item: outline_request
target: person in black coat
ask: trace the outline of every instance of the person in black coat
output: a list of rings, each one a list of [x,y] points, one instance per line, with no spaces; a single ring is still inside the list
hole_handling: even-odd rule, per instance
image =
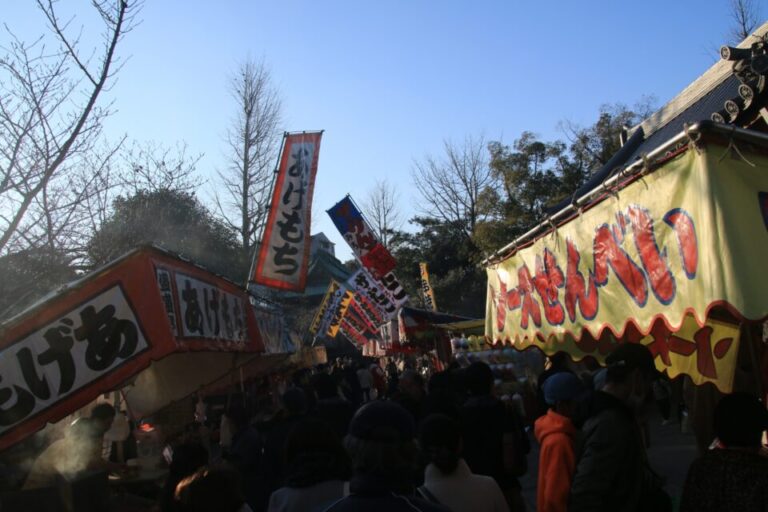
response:
[[[692,463],[684,486],[680,511],[687,512],[768,511],[768,460],[761,445],[763,433],[768,427],[768,410],[758,399],[746,393],[734,393],[721,399],[714,411],[714,429],[718,439],[718,447],[707,452]]]
[[[474,362],[465,370],[465,382],[470,395],[460,410],[463,444],[463,456],[472,473],[493,477],[502,490],[512,512],[522,511],[525,507],[521,493],[521,487],[517,477],[523,475],[527,470],[527,454],[530,450],[530,443],[526,435],[522,421],[513,408],[506,405],[493,395],[494,377],[491,369],[485,362]]]
[[[582,428],[583,441],[577,449],[577,463],[572,483],[568,510],[572,512],[600,511],[623,512],[660,512],[671,511],[671,500],[662,487],[662,480],[649,466],[642,436],[638,421],[638,415],[645,406],[650,395],[652,381],[657,375],[653,356],[645,345],[623,342],[606,359],[607,366],[606,383],[602,390],[595,391],[588,406],[588,416]]]

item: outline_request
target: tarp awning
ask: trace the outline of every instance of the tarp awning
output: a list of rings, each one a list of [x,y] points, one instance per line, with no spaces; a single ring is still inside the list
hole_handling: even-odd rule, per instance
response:
[[[621,185],[564,223],[500,262],[489,265],[485,335],[495,340],[509,341],[519,348],[535,345],[550,353],[565,349],[577,359],[589,354],[601,361],[612,345],[620,341],[638,341],[650,346],[660,370],[691,375],[696,383],[713,382],[723,391],[731,390],[741,321],[765,319],[768,314],[768,275],[765,256],[768,252],[768,157],[767,146],[703,134],[696,147],[684,147],[656,168],[629,176]]]
[[[468,335],[471,334],[479,334],[485,329],[485,319],[474,319],[472,320],[468,320],[438,324],[436,326],[450,331],[461,332]]]
[[[443,331],[438,329],[437,326],[447,323],[472,320],[466,317],[444,313],[408,307],[402,307],[398,314],[399,340],[400,343],[416,342],[424,340],[433,341],[435,337],[444,335]]]

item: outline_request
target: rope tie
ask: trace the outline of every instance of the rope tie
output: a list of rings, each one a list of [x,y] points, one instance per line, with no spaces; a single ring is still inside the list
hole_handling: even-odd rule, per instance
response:
[[[691,127],[689,123],[684,123],[683,128],[684,132],[686,136],[689,140],[689,147],[694,149],[700,155],[700,147],[699,143],[702,136],[700,132],[691,132]]]
[[[551,216],[547,218],[547,221],[552,229],[551,239],[556,239],[557,237],[557,231],[558,229]]]
[[[728,146],[718,160],[718,162],[722,162],[727,155],[730,154],[736,153],[740,159],[746,163],[753,168],[757,166],[745,157],[736,144],[734,140],[735,126],[732,125],[732,129],[731,134],[729,138],[729,142]]]

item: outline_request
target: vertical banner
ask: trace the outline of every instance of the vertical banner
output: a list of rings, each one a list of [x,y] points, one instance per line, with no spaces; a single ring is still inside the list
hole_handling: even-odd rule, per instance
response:
[[[369,324],[375,327],[376,331],[378,328],[385,320],[380,310],[365,296],[361,294],[355,294],[355,300],[364,314]]]
[[[357,345],[362,347],[369,341],[364,335],[356,330],[354,326],[347,321],[347,319],[345,319],[341,322],[340,329],[343,335],[348,339]]]
[[[364,333],[369,333],[374,336],[377,334],[377,327],[370,322],[365,312],[362,308],[357,300],[357,296],[355,295],[350,303],[346,313],[345,318],[349,320],[352,325],[356,327],[359,332]]]
[[[329,326],[326,332],[327,336],[332,338],[337,335],[340,325],[353,298],[353,291],[346,290],[343,295],[338,306],[333,313]]]
[[[317,330],[315,335],[321,337],[326,336],[329,328],[336,315],[336,313],[340,306],[343,298],[346,296],[347,288],[343,285],[339,285],[338,287],[334,287],[328,301],[328,306],[322,312]]]
[[[335,280],[331,280],[327,291],[310,326],[309,330],[310,334],[315,335],[320,329],[321,324],[327,312],[332,305],[332,299],[335,293],[339,290],[340,286]]]
[[[253,308],[254,315],[258,326],[260,330],[265,348],[267,354],[283,354],[295,352],[298,347],[291,338],[288,329],[286,328],[284,316],[275,311],[259,308]]]
[[[354,289],[357,294],[367,297],[379,310],[386,320],[394,318],[397,314],[397,309],[407,302],[408,296],[392,273],[388,274],[391,278],[386,285],[369,273],[365,268],[361,268],[347,280],[349,286]]]
[[[301,291],[305,288],[310,248],[311,207],[322,132],[286,134],[271,200],[271,206],[251,278],[254,282],[282,290]]]
[[[353,202],[350,196],[347,196],[327,211],[329,215],[341,234],[350,246],[358,260],[377,278],[381,279],[395,268],[395,260],[386,248],[377,238],[373,231],[363,218],[362,215]]]
[[[421,286],[424,302],[427,308],[437,312],[437,307],[433,290],[430,283],[427,263],[421,262],[419,264],[420,268]]]

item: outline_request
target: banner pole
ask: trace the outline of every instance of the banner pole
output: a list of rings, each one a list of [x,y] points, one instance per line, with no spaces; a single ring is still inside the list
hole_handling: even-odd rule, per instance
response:
[[[272,203],[272,197],[284,149],[286,140],[290,132],[284,131],[283,136],[278,154],[276,164],[273,173],[272,180],[267,197],[268,201],[264,208],[264,216],[261,222],[261,226],[257,230],[259,235],[254,239],[258,242],[255,244],[250,269],[245,281],[245,289],[247,291],[257,263],[257,260],[263,240],[262,240]]]

